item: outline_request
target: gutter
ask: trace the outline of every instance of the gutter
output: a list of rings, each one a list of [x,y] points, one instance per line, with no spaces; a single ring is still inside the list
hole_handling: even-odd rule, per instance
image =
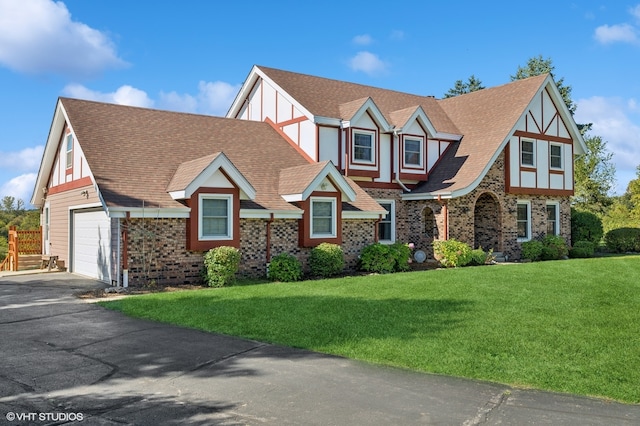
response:
[[[408,188],[406,186],[400,179],[400,156],[401,154],[398,148],[398,166],[395,171],[395,176],[396,174],[394,181],[401,186],[401,187],[406,193],[410,192],[412,191]],[[399,149],[399,144],[396,143],[397,140],[399,136],[398,135],[398,129],[394,127],[393,132],[393,142]]]

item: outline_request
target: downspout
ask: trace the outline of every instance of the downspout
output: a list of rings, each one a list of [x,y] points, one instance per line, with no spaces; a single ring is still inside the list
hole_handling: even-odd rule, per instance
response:
[[[126,220],[124,228],[122,230],[122,243],[123,247],[122,251],[123,281],[122,283],[124,288],[128,287],[128,230],[130,218],[130,212],[126,212]]]
[[[379,224],[382,220],[383,219],[383,215],[379,215],[379,218],[375,221],[374,228],[374,240],[376,243],[379,242]]]
[[[121,258],[122,238],[119,238],[117,245],[117,255],[116,259],[118,259],[116,262],[116,287],[121,287],[121,281],[120,272],[121,264],[120,260]],[[121,219],[118,219],[117,224],[117,235],[121,236],[122,234]],[[113,280],[112,283],[113,285]]]
[[[444,239],[445,241],[449,239],[448,218],[448,203],[444,202],[443,201],[441,195],[442,194],[438,194],[438,199],[437,197],[438,202],[442,205],[443,209],[443,216],[444,216],[443,220],[444,224],[443,223],[444,229]]]
[[[405,186],[405,184],[401,181],[400,176],[400,162],[401,154],[399,148],[399,144],[396,143],[396,141],[399,137],[398,134],[398,130],[397,128],[393,130],[392,139],[392,145],[397,145],[398,147],[398,157],[397,155],[398,161],[398,166],[395,171],[395,182],[400,185],[402,189],[406,192],[411,192],[411,190]],[[392,163],[392,167],[396,166]]]
[[[266,262],[267,266],[270,262],[271,254],[271,225],[274,220],[274,214],[270,212],[270,217],[266,225]]]

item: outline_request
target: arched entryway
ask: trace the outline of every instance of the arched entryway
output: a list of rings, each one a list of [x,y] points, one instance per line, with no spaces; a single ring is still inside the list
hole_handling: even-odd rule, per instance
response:
[[[485,192],[479,196],[475,203],[474,212],[474,244],[475,248],[481,247],[485,250],[493,249],[494,253],[502,250],[502,228],[500,204],[495,196],[489,192]]]

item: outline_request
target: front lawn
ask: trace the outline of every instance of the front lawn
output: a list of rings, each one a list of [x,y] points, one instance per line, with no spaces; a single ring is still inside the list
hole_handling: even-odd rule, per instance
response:
[[[587,259],[366,276],[294,283],[277,283],[143,295],[102,303],[107,307],[134,316],[216,332],[421,371],[473,378],[520,386],[608,398],[635,403],[640,403],[640,256]]]

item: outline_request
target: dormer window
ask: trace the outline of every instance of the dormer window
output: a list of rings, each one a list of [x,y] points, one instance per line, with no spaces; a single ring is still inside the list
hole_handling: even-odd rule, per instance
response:
[[[311,238],[331,238],[336,237],[336,198],[320,197],[311,197]]]
[[[418,139],[404,139],[404,164],[407,166],[422,167],[422,141]]]
[[[375,163],[374,152],[374,138],[375,134],[371,132],[358,131],[353,133],[353,148],[352,153],[353,161],[363,163]]]
[[[199,211],[200,213],[199,240],[227,240],[233,238],[232,213],[232,196],[225,194],[218,195],[208,194],[201,194],[199,197]]]

